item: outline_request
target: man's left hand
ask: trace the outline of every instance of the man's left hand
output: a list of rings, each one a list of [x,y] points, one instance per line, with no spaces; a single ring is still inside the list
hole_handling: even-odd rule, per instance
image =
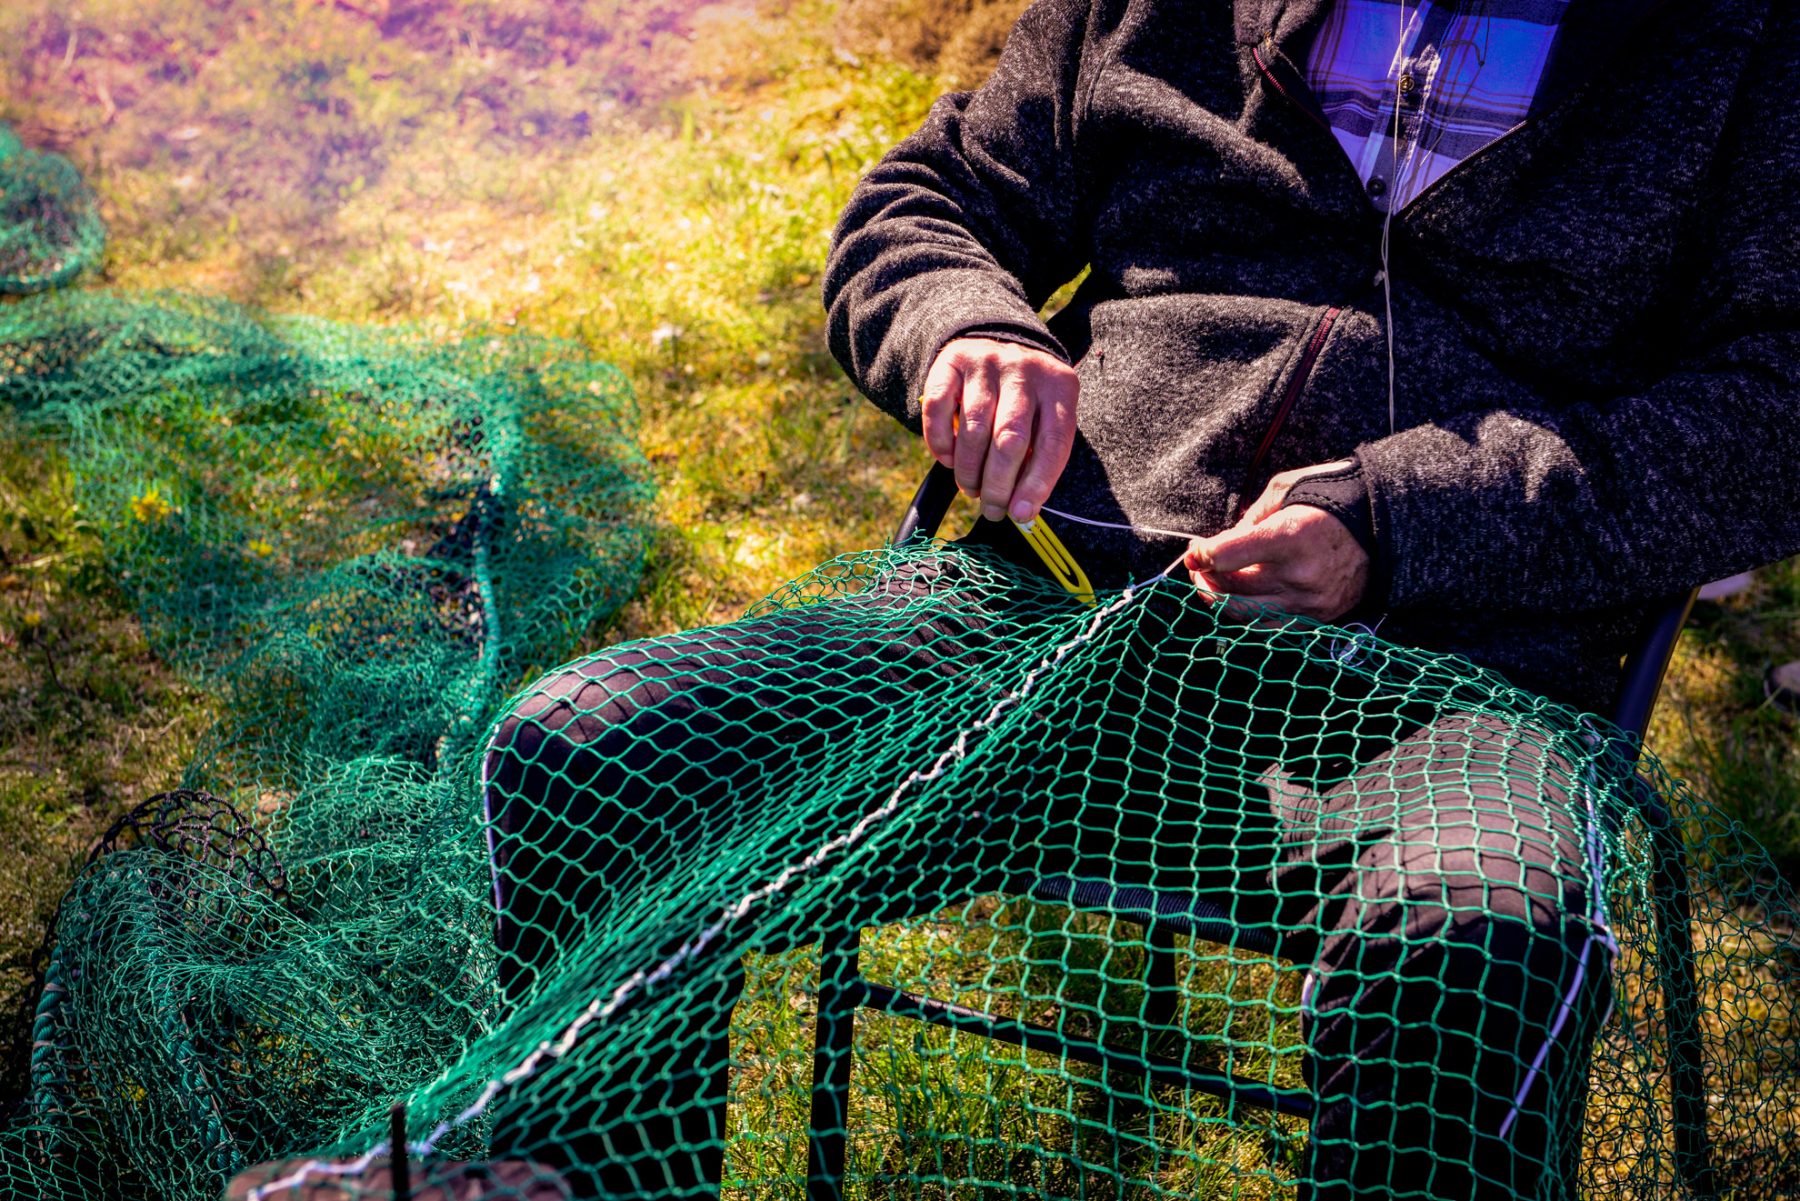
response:
[[[1197,586],[1210,592],[1241,597],[1329,623],[1349,612],[1360,601],[1368,585],[1371,565],[1368,554],[1341,521],[1323,510],[1303,503],[1281,508],[1288,491],[1304,477],[1348,466],[1346,461],[1293,470],[1276,475],[1235,526],[1211,537],[1192,540],[1184,561]]]

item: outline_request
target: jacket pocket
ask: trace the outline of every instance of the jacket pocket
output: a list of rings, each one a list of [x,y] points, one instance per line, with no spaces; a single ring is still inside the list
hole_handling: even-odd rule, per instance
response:
[[[1259,492],[1250,491],[1257,484],[1277,437],[1303,392],[1341,310],[1338,306],[1330,306],[1324,310],[1284,390],[1280,401],[1253,453],[1245,475],[1238,508],[1240,514],[1246,510]]]

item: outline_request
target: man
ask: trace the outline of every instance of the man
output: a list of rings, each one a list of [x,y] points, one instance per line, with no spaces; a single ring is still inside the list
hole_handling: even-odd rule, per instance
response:
[[[1465,89],[1506,68],[1495,59],[1440,97],[1434,76],[1527,41],[1515,33],[1473,50],[1430,44],[1444,7],[1308,1],[1068,3],[1036,7],[1016,30],[996,75],[979,93],[940,101],[922,129],[866,176],[843,219],[826,284],[834,349],[878,403],[913,424],[990,514],[1027,518],[1056,491],[1056,507],[1091,518],[1184,531],[1232,528],[1246,504],[1257,519],[1192,547],[1192,566],[1217,587],[1335,619],[1360,600],[1395,641],[1465,654],[1542,693],[1605,711],[1626,634],[1646,601],[1793,551],[1792,468],[1800,441],[1795,394],[1800,121],[1790,4],[1690,6],[1594,0],[1487,5],[1475,36],[1561,17],[1538,75],[1505,73],[1518,123],[1391,213],[1430,138],[1456,145]],[[1324,92],[1308,87],[1308,52],[1325,43],[1344,58],[1343,20],[1385,45],[1377,121],[1352,100],[1330,114],[1319,103],[1358,90],[1315,62]],[[1168,561],[1168,541],[1058,525],[1080,560],[1142,574]],[[1285,491],[1302,471],[1349,457],[1362,497],[1335,483],[1297,513]],[[1048,328],[1036,308],[1086,265],[1092,271]],[[1371,583],[1353,595],[1364,566],[1326,515],[1350,510]],[[1379,152],[1352,163],[1343,144],[1375,123]],[[948,414],[960,404],[965,436],[951,439]],[[1402,145],[1388,147],[1396,108]]]
[[[1364,0],[1043,0],[1022,18],[988,84],[938,101],[924,124],[862,180],[838,228],[824,286],[834,352],[873,400],[915,428],[990,519],[1048,520],[1097,584],[1122,585],[1181,561],[1204,597],[1240,597],[1320,619],[1377,621],[1388,640],[1465,656],[1555,700],[1606,712],[1625,639],[1652,599],[1800,549],[1794,471],[1800,434],[1800,14],[1787,0],[1728,0],[1708,7],[1586,0],[1424,6]],[[1275,664],[1287,690],[1271,725],[1256,664],[1206,657],[1208,623],[1158,594],[1117,648],[1118,685],[1064,692],[1045,723],[1061,738],[982,782],[982,827],[953,805],[917,833],[892,870],[935,881],[895,907],[848,873],[839,900],[854,921],[878,921],[1017,880],[1053,852],[1061,865],[1134,864],[1156,883],[1218,893],[1313,971],[1303,1010],[1308,1082],[1319,1100],[1301,1190],[1308,1197],[1572,1197],[1587,1049],[1607,1007],[1606,928],[1594,822],[1554,738],[1438,707],[1421,715],[1325,663]],[[946,617],[912,618],[914,601],[967,587],[956,559],[858,597],[739,627],[618,648],[546,678],[499,728],[488,764],[504,959],[516,993],[599,912],[626,912],[667,847],[713,848],[720,830],[753,822],[858,723],[967,705],[947,670],[999,664],[1018,625],[1004,598],[956,615],[955,656],[944,653]],[[657,1036],[693,1048],[647,1099],[614,1097],[584,1119],[620,1167],[595,1170],[595,1189],[707,1193],[719,1174],[728,972],[708,999]],[[1118,809],[1103,853],[1079,832],[1049,848],[1075,802],[1057,792],[1066,779],[1103,783],[1079,803]],[[1021,565],[1032,561],[1005,521],[987,520],[972,540]],[[1245,799],[1269,773],[1304,776],[1299,793]],[[1074,298],[1046,324],[1038,309],[1086,266]],[[972,848],[1029,844],[1033,855],[982,859]],[[810,701],[770,681],[830,680]]]

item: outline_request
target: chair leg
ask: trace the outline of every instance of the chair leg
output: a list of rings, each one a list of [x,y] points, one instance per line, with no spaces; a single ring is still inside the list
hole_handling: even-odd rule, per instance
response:
[[[1147,991],[1144,1015],[1147,1026],[1168,1028],[1174,1024],[1181,997],[1177,985],[1177,964],[1174,936],[1164,925],[1152,925],[1147,932],[1148,958],[1146,978]]]
[[[1147,1055],[1154,1054],[1156,1040],[1178,1021],[1181,997],[1177,982],[1178,966],[1174,934],[1165,926],[1157,924],[1147,928],[1146,994],[1144,1008],[1144,1047]],[[1146,1099],[1153,1097],[1158,1088],[1169,1089],[1167,1085],[1156,1085],[1147,1072],[1143,1081]],[[1147,1133],[1154,1134],[1153,1127]]]
[[[1180,999],[1176,984],[1176,963],[1173,933],[1159,923],[1146,927],[1143,1018],[1134,1025],[1146,1063],[1155,1053],[1153,1043],[1159,1031],[1172,1024]],[[1102,1068],[1099,1081],[1107,1096],[1109,1124],[1117,1131],[1140,1130],[1147,1136],[1150,1128],[1145,1122],[1151,1090],[1155,1087],[1148,1072],[1123,1065]],[[1115,1085],[1115,1077],[1130,1076],[1130,1092],[1124,1080]],[[1124,1168],[1122,1163],[1115,1162],[1115,1167]]]
[[[1665,805],[1653,800],[1644,810],[1651,831],[1656,939],[1665,1022],[1669,1033],[1669,1066],[1677,1168],[1697,1198],[1714,1196],[1713,1168],[1711,1164],[1697,983],[1693,952],[1687,854],[1682,834]]]
[[[807,1201],[841,1201],[846,1162],[848,1102],[851,1077],[855,1013],[861,998],[859,967],[860,930],[853,925],[827,932],[821,946],[820,977],[808,1138]]]

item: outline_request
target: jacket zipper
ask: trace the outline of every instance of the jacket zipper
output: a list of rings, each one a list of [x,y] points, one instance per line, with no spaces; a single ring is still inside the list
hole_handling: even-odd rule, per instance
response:
[[[1309,105],[1293,94],[1283,85],[1257,46],[1251,46],[1253,58],[1262,74],[1282,97],[1298,108],[1310,119],[1329,134],[1333,134],[1330,125],[1313,106]]]
[[[1240,496],[1238,511],[1240,516],[1251,504],[1250,487],[1256,482],[1280,431],[1305,388],[1340,310],[1336,305],[1326,309],[1306,348],[1270,422],[1254,452],[1246,474],[1245,486]]]

